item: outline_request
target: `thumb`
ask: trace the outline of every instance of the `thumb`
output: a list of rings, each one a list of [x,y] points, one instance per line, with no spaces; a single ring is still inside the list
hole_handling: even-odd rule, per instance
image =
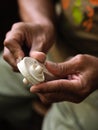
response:
[[[39,62],[44,63],[46,59],[46,57],[45,53],[36,51],[30,51],[30,56],[38,60]]]
[[[46,65],[45,63],[47,70],[48,68],[48,71],[52,73],[54,75],[58,77],[62,77],[63,78],[68,75],[76,73],[78,69],[77,67],[78,67],[75,61],[73,63],[73,60],[68,60],[68,61],[60,63],[53,63],[55,62],[46,61]]]

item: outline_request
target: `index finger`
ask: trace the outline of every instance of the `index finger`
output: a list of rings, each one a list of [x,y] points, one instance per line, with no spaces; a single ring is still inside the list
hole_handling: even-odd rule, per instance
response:
[[[21,46],[22,46],[21,41],[22,43],[22,34],[20,32],[16,31],[17,32],[13,31],[9,31],[6,36],[5,40],[4,41],[4,46],[7,47],[10,52],[11,52],[15,59],[17,59],[21,57],[24,57],[24,53]]]
[[[42,83],[37,85],[32,86],[30,89],[31,92],[36,93],[46,93],[61,92],[68,92],[73,93],[79,91],[81,88],[82,90],[82,84],[77,80],[73,80],[59,79],[60,80],[55,80],[47,82]]]

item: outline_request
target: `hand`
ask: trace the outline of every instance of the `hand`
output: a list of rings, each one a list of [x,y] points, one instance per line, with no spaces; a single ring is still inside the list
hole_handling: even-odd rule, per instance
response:
[[[85,99],[88,95],[97,89],[98,85],[98,58],[94,57],[95,56],[85,55],[78,55],[74,57],[65,62],[61,63],[57,63],[47,62],[46,65],[47,69],[57,77],[58,77],[58,80],[54,80],[45,82],[37,85],[32,86],[30,89],[30,90],[32,93],[36,93],[44,103],[50,103],[62,101],[68,101],[78,103]]]
[[[27,56],[27,55],[35,58],[35,51],[40,52],[40,51],[46,53],[48,53],[47,52],[53,43],[54,41],[54,29],[52,24],[42,25],[33,24],[31,23],[20,22],[13,25],[11,30],[8,32],[4,41],[4,52],[3,56],[6,61],[12,66],[13,70],[17,70],[17,61],[21,59],[25,56]]]

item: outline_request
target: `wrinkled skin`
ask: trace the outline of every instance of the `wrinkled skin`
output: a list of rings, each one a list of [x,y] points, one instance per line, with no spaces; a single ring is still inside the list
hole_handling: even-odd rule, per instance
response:
[[[88,55],[78,55],[62,63],[54,63],[46,61],[46,68],[57,77],[57,80],[48,81],[31,87],[30,90],[32,93],[36,93],[40,98],[42,102],[46,103],[50,103],[64,101],[68,101],[78,103],[82,101],[91,93],[97,89],[98,83],[98,58]],[[51,27],[51,24],[43,26],[39,25],[35,25],[28,23],[24,23],[20,22],[22,23],[17,23],[13,25],[11,30],[7,33],[4,43],[5,49],[4,47],[4,52],[3,56],[6,61],[11,65],[14,71],[18,70],[17,69],[17,64],[18,60],[23,58],[23,57],[27,55],[27,51],[26,53],[25,51],[26,50],[28,50],[28,54],[30,56],[37,59],[41,62],[44,62],[46,57],[45,53],[47,53],[47,52],[53,43],[54,41],[54,30],[52,25]],[[25,44],[26,48],[27,49],[24,50],[23,47]]]
[[[76,55],[76,56],[70,59],[69,60],[62,63],[58,63],[46,62],[46,65],[47,69],[57,77],[58,77],[58,80],[54,80],[45,82],[38,85],[32,86],[30,89],[31,92],[34,93],[38,94],[43,103],[50,103],[62,101],[68,101],[72,102],[79,103],[85,99],[88,95],[97,89],[98,85],[98,58],[94,57],[95,56],[85,55]]]
[[[6,34],[6,37],[4,41],[4,50],[3,57],[12,67],[14,71],[17,71],[17,64],[18,60],[22,59],[23,57],[28,55],[29,56],[36,58],[35,51],[38,52],[45,52],[43,53],[41,53],[40,56],[42,58],[38,58],[43,62],[45,59],[45,57],[44,53],[47,53],[47,52],[53,43],[55,38],[54,33],[55,35],[53,25],[50,23],[49,23],[46,25],[40,25],[31,23],[19,22],[20,23],[15,23],[12,27],[10,31]]]

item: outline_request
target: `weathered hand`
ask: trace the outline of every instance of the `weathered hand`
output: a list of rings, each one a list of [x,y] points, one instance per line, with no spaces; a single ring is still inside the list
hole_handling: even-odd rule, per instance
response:
[[[17,61],[18,60],[22,58],[27,55],[32,57],[33,56],[34,58],[34,52],[37,51],[47,53],[47,52],[53,43],[54,41],[54,30],[52,24],[42,25],[35,24],[22,22],[21,22],[14,24],[9,32],[8,32],[4,41],[4,47],[5,45],[4,52],[3,56],[6,61],[12,66],[14,70],[17,70],[17,65],[16,67]]]
[[[34,93],[38,94],[43,103],[50,103],[62,101],[68,101],[78,103],[85,99],[87,96],[95,90],[97,89],[98,85],[98,58],[94,57],[95,56],[85,55],[78,55],[74,57],[65,62],[61,63],[57,63],[47,62],[46,65],[47,69],[56,76],[58,77],[58,80],[54,80],[45,82],[31,87],[30,90],[33,94]]]

